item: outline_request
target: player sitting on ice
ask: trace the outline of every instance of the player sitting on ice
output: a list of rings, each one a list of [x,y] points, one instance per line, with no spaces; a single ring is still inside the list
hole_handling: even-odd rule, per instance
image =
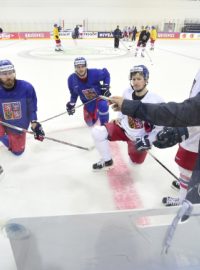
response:
[[[132,162],[136,164],[141,164],[145,159],[147,154],[147,150],[151,148],[152,143],[155,139],[156,135],[163,127],[154,126],[149,123],[136,118],[131,117],[124,115],[120,112],[117,119],[105,124],[104,126],[96,126],[92,128],[92,133],[95,143],[96,148],[100,154],[101,160],[93,165],[93,170],[99,170],[105,167],[109,168],[109,167],[113,165],[113,161],[109,146],[109,141],[124,141],[127,143],[129,156]],[[149,78],[149,72],[146,66],[142,65],[132,67],[129,74],[130,86],[124,91],[123,98],[128,99],[141,100],[142,102],[151,103],[158,103],[163,102],[162,98],[156,94],[148,91],[147,86]]]
[[[75,72],[70,75],[68,79],[68,86],[70,93],[70,101],[66,104],[66,108],[69,115],[75,114],[75,105],[79,96],[84,106],[83,110],[84,116],[84,120],[88,126],[93,126],[97,121],[99,119],[101,125],[102,125],[109,121],[109,106],[107,101],[100,98],[99,99],[99,95],[110,96],[111,94],[109,90],[110,86],[110,74],[106,68],[100,69],[96,69],[92,68],[92,69],[87,68],[87,64],[86,59],[82,57],[79,57],[74,60],[74,64]]]

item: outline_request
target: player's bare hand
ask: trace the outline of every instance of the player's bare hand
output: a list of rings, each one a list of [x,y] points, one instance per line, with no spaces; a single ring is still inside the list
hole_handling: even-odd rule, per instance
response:
[[[112,109],[115,111],[121,111],[122,104],[124,99],[121,97],[117,96],[114,96],[110,97],[112,104]]]

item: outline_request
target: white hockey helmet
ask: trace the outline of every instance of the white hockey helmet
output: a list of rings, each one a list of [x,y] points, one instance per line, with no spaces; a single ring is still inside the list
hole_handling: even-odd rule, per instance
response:
[[[10,71],[14,71],[14,66],[10,60],[0,60],[0,73]]]
[[[83,65],[87,66],[87,62],[85,58],[83,57],[77,57],[76,59],[75,57],[74,64],[75,68],[77,65]]]
[[[142,75],[146,81],[147,80],[149,79],[149,71],[147,67],[143,65],[136,65],[138,66],[133,66],[130,70],[129,76],[129,80],[132,80],[132,77],[134,73],[138,73]]]

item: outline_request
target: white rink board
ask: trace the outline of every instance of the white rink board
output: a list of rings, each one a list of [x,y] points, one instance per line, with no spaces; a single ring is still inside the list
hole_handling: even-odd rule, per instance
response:
[[[173,218],[177,213],[178,207],[170,207],[172,208],[145,210],[121,211],[109,213],[89,214],[47,217],[21,218],[10,220],[9,223],[15,223],[23,225],[29,233],[27,237],[14,239],[13,236],[10,240],[18,270],[79,270],[131,270],[135,269],[144,270],[167,270],[174,269],[178,270],[199,269],[200,262],[199,243],[200,239],[199,228],[200,216],[191,216],[188,221],[178,224],[171,246],[167,254],[161,252],[167,229]],[[136,225],[139,218],[144,217],[149,219],[151,217],[155,218],[168,215],[171,216],[170,222],[163,224],[154,224],[142,226]],[[200,213],[200,205],[194,207],[193,213]]]

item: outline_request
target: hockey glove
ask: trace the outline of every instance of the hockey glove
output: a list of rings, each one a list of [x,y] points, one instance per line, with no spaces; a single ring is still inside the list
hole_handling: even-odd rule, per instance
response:
[[[68,115],[73,115],[75,112],[75,103],[68,102],[66,105],[66,109],[68,113]]]
[[[143,151],[147,150],[151,148],[150,142],[148,138],[148,135],[143,136],[145,137],[140,137],[136,138],[135,145],[136,149],[139,151]]]
[[[38,122],[32,122],[32,126],[31,128],[34,133],[34,137],[36,140],[43,141],[44,139],[45,134],[43,130],[42,125]]]
[[[111,92],[109,91],[110,87],[108,84],[104,84],[102,85],[101,86],[101,95],[108,97],[111,96]]]
[[[180,143],[185,140],[189,137],[188,131],[186,127],[180,127],[176,128],[168,127],[164,127],[157,135],[157,140],[153,142],[153,145],[157,147],[158,148],[166,148],[171,147],[177,144],[178,143]]]

